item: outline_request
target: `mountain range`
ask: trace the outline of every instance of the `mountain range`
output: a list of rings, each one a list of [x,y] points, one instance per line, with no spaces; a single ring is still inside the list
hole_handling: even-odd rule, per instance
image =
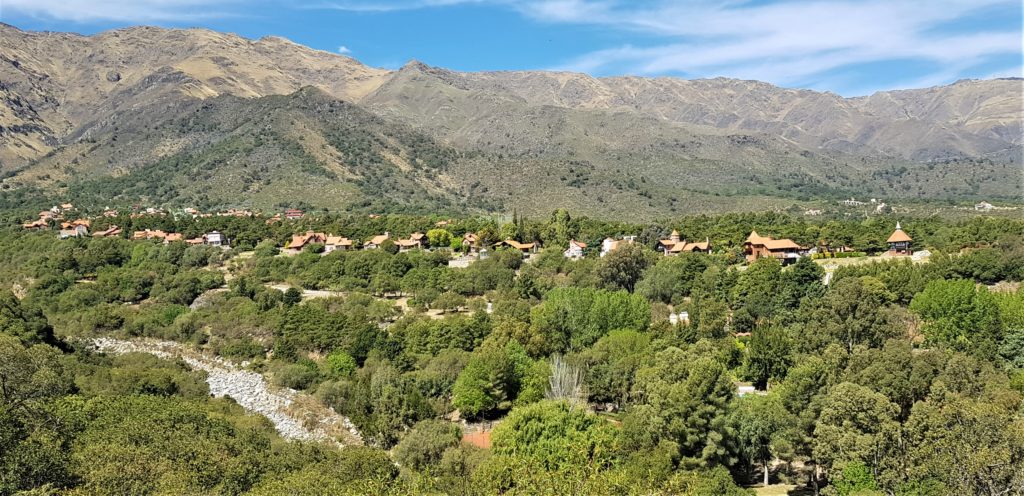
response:
[[[559,207],[599,216],[642,218],[680,213],[777,208],[799,199],[828,199],[849,196],[931,200],[1020,199],[1022,191],[1022,79],[968,80],[933,88],[879,92],[866,97],[846,98],[827,92],[781,88],[762,82],[721,78],[693,80],[664,77],[594,77],[580,73],[536,71],[466,73],[410,62],[396,70],[373,68],[345,56],[308,48],[275,36],[255,40],[207,30],[134,27],[85,36],[71,33],[31,32],[0,24],[0,166],[4,189],[36,188],[91,204],[147,203],[268,208],[299,206],[328,209],[546,213]]]

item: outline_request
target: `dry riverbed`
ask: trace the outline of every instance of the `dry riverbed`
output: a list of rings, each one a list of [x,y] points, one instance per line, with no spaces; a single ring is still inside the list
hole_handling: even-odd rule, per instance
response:
[[[192,368],[206,372],[211,395],[218,397],[229,396],[248,411],[262,415],[270,420],[283,438],[309,441],[324,441],[344,445],[361,445],[362,440],[357,430],[350,420],[306,394],[294,390],[271,387],[261,374],[247,370],[225,359],[200,353],[180,343],[147,339],[130,340],[120,340],[108,338],[98,338],[91,341],[97,350],[112,353],[144,352],[164,358],[180,358]]]

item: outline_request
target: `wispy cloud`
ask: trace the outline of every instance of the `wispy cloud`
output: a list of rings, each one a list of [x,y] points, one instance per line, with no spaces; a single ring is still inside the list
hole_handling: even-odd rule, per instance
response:
[[[241,15],[236,9],[243,0],[105,0],[101,1],[89,0],[3,0],[1,8],[8,13],[16,13],[28,16],[76,22],[86,22],[105,21],[128,22],[193,21],[229,17]]]
[[[995,55],[1021,54],[1021,29],[1003,31],[978,29],[950,34],[941,28],[984,9],[1020,7],[1016,0],[938,0],[926,4],[909,0],[825,0],[806,2],[782,1],[773,3],[723,2],[711,6],[704,2],[663,2],[639,7],[623,2],[591,2],[584,0],[541,0],[518,6],[523,13],[542,22],[593,24],[656,35],[659,41],[645,46],[625,45],[591,51],[566,62],[557,68],[603,74],[631,73],[643,75],[676,74],[705,77],[718,75],[765,80],[784,85],[804,85],[813,80],[828,87],[831,72],[858,65],[890,61],[910,61],[935,64],[934,73],[919,77],[918,82],[933,81],[937,84],[957,78],[961,71]]]
[[[338,46],[337,53],[344,55],[348,55],[352,53],[351,49],[344,45]]]

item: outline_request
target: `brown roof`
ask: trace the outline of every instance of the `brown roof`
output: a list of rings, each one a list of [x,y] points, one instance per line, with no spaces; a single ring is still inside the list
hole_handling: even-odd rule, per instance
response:
[[[420,232],[415,232],[410,235],[410,239],[413,240],[418,241],[423,240],[425,236],[426,235]]]
[[[528,250],[533,249],[536,245],[536,243],[521,243],[515,240],[508,239],[503,242],[509,246],[515,248],[519,250]]]
[[[587,247],[587,244],[585,243],[574,240],[570,240],[570,246],[574,245],[582,249]]]
[[[167,237],[167,233],[161,230],[152,230],[146,229],[142,231],[135,231],[133,234],[132,239],[138,240],[145,239],[151,239],[156,238],[163,239]]]
[[[802,247],[798,244],[790,239],[775,239],[769,236],[761,236],[756,231],[752,231],[748,237],[746,242],[755,245],[759,245],[763,246],[769,250],[774,250],[801,249]]]
[[[670,252],[674,253],[687,252],[691,252],[696,250],[703,251],[707,251],[710,247],[710,242],[707,238],[704,242],[699,242],[691,243],[684,241],[677,242],[670,248]]]
[[[896,229],[890,236],[887,240],[887,243],[910,242],[913,239],[901,229]]]
[[[352,241],[347,238],[339,236],[328,236],[325,244],[329,245],[338,246],[350,246],[353,244]]]
[[[383,235],[378,235],[371,238],[366,244],[380,245],[387,240],[391,238],[389,234],[381,234]]]
[[[287,248],[292,249],[300,249],[308,244],[315,243],[325,243],[328,237],[327,234],[308,231],[306,233],[293,236],[291,241],[288,243]]]
[[[120,235],[123,231],[117,226],[110,226],[108,229],[101,231],[93,233],[93,237],[111,237]]]
[[[179,233],[168,233],[165,238],[164,238],[166,242],[182,241],[184,239],[183,234]]]

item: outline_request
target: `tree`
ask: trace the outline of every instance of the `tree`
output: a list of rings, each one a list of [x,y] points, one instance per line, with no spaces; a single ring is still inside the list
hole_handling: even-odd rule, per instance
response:
[[[780,262],[773,258],[761,258],[756,261],[740,274],[733,290],[733,295],[732,299],[734,307],[744,306],[757,319],[772,317],[780,305],[782,297],[779,290],[782,284],[782,274]]]
[[[735,392],[735,387],[726,368],[719,362],[695,349],[688,352],[677,348],[668,348],[655,355],[651,364],[639,370],[632,393],[636,399],[634,405],[622,422],[625,448],[632,450],[652,450],[663,440],[673,443],[677,446],[682,468],[708,467],[717,464],[731,464],[734,460],[733,433],[728,418]]]
[[[677,256],[669,257],[662,257],[658,262],[647,269],[636,287],[637,292],[652,301],[660,301],[667,304],[679,301],[683,298],[690,295],[694,282],[709,266],[709,257],[703,254],[683,253]]]
[[[848,463],[861,462],[872,468],[873,473],[881,469],[880,461],[888,450],[888,444],[896,439],[899,426],[895,419],[900,409],[883,395],[872,391],[866,387],[850,383],[840,383],[832,389],[825,398],[814,434],[814,456],[826,469]]]
[[[784,304],[790,308],[796,308],[803,297],[819,297],[824,291],[823,279],[825,272],[823,268],[808,257],[803,257],[790,267],[782,272],[783,296]]]
[[[426,234],[428,241],[432,247],[447,247],[451,245],[453,237],[451,232],[444,229],[430,229]]]
[[[23,344],[30,345],[44,343],[53,345],[58,343],[46,318],[39,309],[27,306],[17,299],[10,290],[2,290],[0,294],[0,333],[5,333],[19,338]]]
[[[616,329],[628,329],[641,330],[646,328],[650,320],[650,305],[643,297],[622,291],[609,291],[570,287],[555,289],[547,293],[543,302],[531,310],[531,336],[525,345],[532,355],[541,355],[581,349],[591,345],[610,331]]]
[[[911,302],[910,309],[926,321],[922,329],[929,342],[962,351],[969,351],[987,358],[995,358],[998,344],[1002,339],[1003,330],[999,311],[994,299],[985,287],[977,288],[971,280],[937,280],[929,283],[921,293],[915,296]]]
[[[466,366],[459,375],[452,389],[452,403],[463,416],[472,417],[489,414],[499,410],[508,410],[519,393],[523,378],[520,374],[525,368],[522,362],[530,361],[518,343],[512,341],[502,344],[496,341],[488,341],[474,352]]]
[[[459,426],[446,421],[430,419],[419,422],[408,432],[394,448],[395,460],[402,466],[418,471],[439,464],[446,449],[457,447],[461,438],[461,430]]]
[[[784,330],[777,327],[769,326],[756,329],[752,332],[751,338],[746,348],[746,354],[744,358],[744,373],[748,379],[753,381],[756,389],[765,390],[770,380],[780,380],[784,378],[792,361],[789,338]]]
[[[289,287],[284,293],[283,303],[287,306],[291,306],[296,305],[301,302],[302,298],[302,292],[298,289],[294,287]]]
[[[796,418],[785,409],[780,398],[776,394],[762,395],[748,395],[739,399],[731,417],[737,437],[740,451],[750,463],[761,463],[763,470],[763,486],[769,486],[770,461],[776,456],[792,453],[792,438],[795,434],[794,430],[796,422]]]
[[[893,300],[893,296],[880,281],[872,277],[865,276],[856,278],[846,278],[833,283],[823,298],[808,305],[810,325],[806,327],[807,332],[802,335],[798,341],[807,351],[824,347],[823,337],[842,344],[850,351],[857,343],[879,348],[887,339],[900,335],[902,331],[889,306]]]
[[[656,257],[654,253],[640,244],[634,243],[620,243],[619,247],[602,258],[597,268],[597,275],[606,287],[613,289],[623,289],[632,292],[646,269],[654,263]]]

